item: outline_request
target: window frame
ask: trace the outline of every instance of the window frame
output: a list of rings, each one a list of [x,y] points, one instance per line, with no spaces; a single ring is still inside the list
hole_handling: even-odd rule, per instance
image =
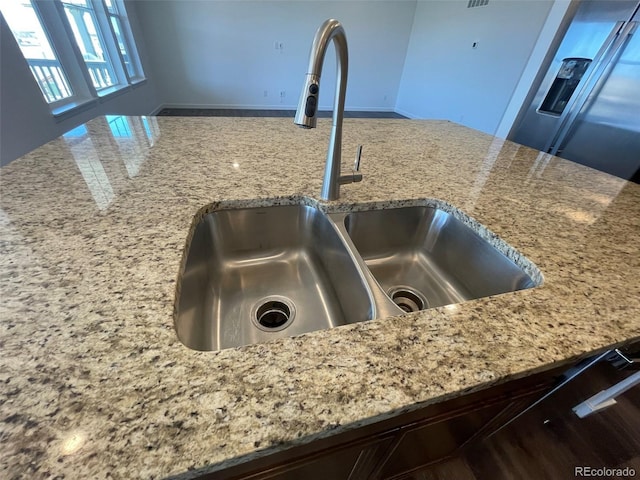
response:
[[[143,70],[138,50],[123,0],[110,0],[114,8],[114,13],[109,11],[106,1],[98,0],[91,0],[101,5],[104,11],[108,26],[115,42],[115,47],[125,74],[130,84],[135,84],[145,80],[144,70]],[[127,69],[125,60],[119,47],[118,42],[118,38],[110,18],[115,18],[120,28],[120,33],[126,49],[128,53],[130,63],[133,69],[133,76]]]
[[[104,44],[105,53],[109,56],[114,75],[113,85],[100,88],[95,86],[66,14],[63,0],[31,0],[31,4],[49,41],[72,92],[71,96],[50,103],[43,92],[42,99],[48,106],[55,119],[62,120],[111,97],[125,92],[146,80],[137,48],[134,41],[123,0],[110,0],[116,9],[125,48],[131,60],[136,76],[130,77],[118,44],[118,40],[111,23],[111,15],[104,0],[86,0],[92,11],[99,37]],[[31,71],[34,82],[39,83]]]
[[[83,0],[89,5],[85,7],[63,0],[58,0],[62,6],[62,11],[71,29],[74,40],[79,49],[80,49],[74,32],[69,20],[66,8],[89,14],[94,24],[100,45],[106,55],[107,59],[104,63],[108,64],[107,68],[110,79],[113,83],[111,85],[101,86],[96,85],[90,72],[91,81],[99,97],[102,92],[117,86],[121,85],[126,78],[114,60],[120,58],[116,55],[114,59],[113,50],[110,40],[104,33],[104,22],[100,11],[95,8],[97,3],[101,1]],[[81,53],[82,63],[89,72],[90,68],[87,64],[87,61]],[[107,27],[106,31],[111,33]]]

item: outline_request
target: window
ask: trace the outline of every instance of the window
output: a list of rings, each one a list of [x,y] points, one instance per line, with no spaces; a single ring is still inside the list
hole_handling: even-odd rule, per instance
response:
[[[84,0],[62,0],[67,19],[73,32],[75,42],[79,49],[94,86],[98,90],[116,85],[116,77],[113,69],[113,65],[108,53],[100,31],[97,25],[96,16],[91,4]]]
[[[142,71],[137,54],[133,56],[129,54],[130,49],[129,44],[135,49],[135,45],[130,30],[127,17],[120,12],[120,8],[115,0],[104,0],[107,7],[108,14],[123,62],[126,68],[128,76],[133,79],[142,78]]]
[[[14,35],[22,53],[28,61],[30,69],[40,88],[45,99],[49,103],[54,103],[71,97],[73,93],[66,76],[46,34],[30,2],[22,2],[2,0],[0,4],[2,12]]]
[[[17,42],[46,101],[55,115],[69,110],[74,107],[124,89],[144,79],[144,76],[122,0],[0,0],[0,9],[15,37]]]

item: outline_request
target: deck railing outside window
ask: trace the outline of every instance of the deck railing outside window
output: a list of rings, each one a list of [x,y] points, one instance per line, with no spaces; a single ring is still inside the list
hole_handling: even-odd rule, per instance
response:
[[[42,59],[27,59],[30,69],[38,84],[47,102],[50,103],[72,96],[72,92],[66,80],[60,64],[58,60]]]
[[[57,60],[41,59],[27,59],[31,71],[39,85],[48,103],[51,103],[71,96],[71,90],[65,78],[60,64]],[[86,64],[93,83],[97,90],[109,87],[113,85],[113,81],[109,73],[109,69],[106,62],[87,61]]]
[[[144,75],[127,16],[123,0],[0,0],[0,11],[12,32],[46,101],[55,115],[60,115],[82,104],[123,89],[144,80]]]
[[[86,61],[86,65],[96,90],[109,87],[115,84],[110,74],[110,68],[106,62]]]

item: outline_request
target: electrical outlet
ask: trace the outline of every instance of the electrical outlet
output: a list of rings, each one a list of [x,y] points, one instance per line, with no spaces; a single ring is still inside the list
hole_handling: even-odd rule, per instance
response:
[[[280,96],[281,98],[285,98],[286,96],[286,92],[285,90],[281,90],[280,92]]]
[[[268,97],[268,91],[266,90],[264,90],[263,96],[266,97]]]

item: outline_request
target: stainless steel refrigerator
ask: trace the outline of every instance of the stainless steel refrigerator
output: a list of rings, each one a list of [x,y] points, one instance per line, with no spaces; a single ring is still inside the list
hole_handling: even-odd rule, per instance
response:
[[[543,67],[509,137],[516,142],[640,183],[640,0],[584,0],[579,3],[574,15],[551,61]]]

